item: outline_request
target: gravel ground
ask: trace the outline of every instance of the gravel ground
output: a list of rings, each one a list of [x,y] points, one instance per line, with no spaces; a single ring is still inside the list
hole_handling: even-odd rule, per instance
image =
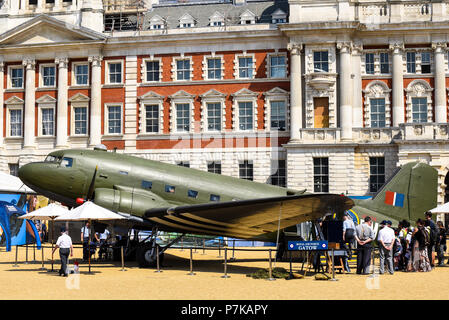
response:
[[[269,281],[261,279],[253,279],[245,276],[261,268],[268,268],[268,252],[260,252],[237,251],[235,255],[238,261],[228,263],[228,274],[230,278],[220,278],[223,274],[223,259],[218,257],[218,251],[208,251],[204,254],[201,248],[194,254],[193,267],[195,275],[189,275],[189,250],[171,249],[167,251],[161,273],[156,273],[154,269],[139,269],[134,262],[126,262],[126,272],[122,272],[120,263],[92,261],[92,274],[88,274],[88,265],[82,262],[80,277],[60,278],[56,272],[47,272],[51,269],[50,258],[50,249],[45,248],[45,271],[41,270],[41,251],[28,248],[28,264],[24,263],[26,259],[25,246],[19,249],[19,267],[13,267],[15,259],[15,248],[10,252],[6,252],[2,247],[0,251],[0,280],[2,291],[1,299],[42,299],[46,300],[59,299],[120,299],[211,300],[295,300],[318,299],[340,300],[357,299],[403,299],[407,300],[420,299],[449,299],[449,267],[439,267],[429,273],[409,273],[397,272],[393,275],[384,275],[373,278],[352,274],[336,274],[337,281],[317,281],[311,274],[302,279]],[[80,259],[83,251],[77,247],[74,258]],[[289,268],[289,264],[277,262],[276,267]],[[293,270],[299,270],[301,263],[293,263]],[[55,270],[59,270],[59,260],[55,261]],[[34,253],[37,261],[33,261]],[[232,256],[229,250],[228,257]],[[54,256],[59,259],[59,255]]]

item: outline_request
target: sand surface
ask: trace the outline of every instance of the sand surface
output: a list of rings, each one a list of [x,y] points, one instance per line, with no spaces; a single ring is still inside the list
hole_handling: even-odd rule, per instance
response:
[[[268,268],[268,252],[251,252],[235,251],[237,262],[228,262],[228,274],[230,278],[220,278],[223,274],[223,259],[218,257],[218,251],[206,251],[205,255],[201,249],[194,253],[193,268],[196,275],[188,275],[190,266],[189,260],[190,250],[171,249],[166,252],[162,273],[155,273],[155,269],[139,269],[134,262],[125,262],[126,271],[122,273],[120,262],[92,262],[92,274],[88,274],[88,264],[81,264],[81,273],[78,277],[60,278],[56,272],[51,274],[50,249],[45,248],[45,270],[41,270],[41,251],[28,248],[28,264],[24,263],[26,259],[25,247],[20,248],[18,257],[19,267],[13,267],[15,259],[15,246],[11,252],[6,252],[2,247],[0,251],[0,282],[2,299],[127,299],[208,300],[212,299],[235,300],[243,299],[258,300],[278,299],[287,300],[322,299],[403,299],[407,300],[418,299],[449,299],[449,267],[439,267],[429,273],[409,273],[397,272],[393,275],[384,275],[374,278],[353,274],[336,274],[337,281],[317,281],[311,274],[303,279],[270,281],[245,277],[260,268]],[[277,267],[290,268],[287,262],[276,262]],[[80,259],[83,251],[77,247],[74,258]],[[293,270],[299,270],[301,263],[293,263]],[[55,270],[59,270],[59,260],[55,264]],[[232,257],[229,249],[227,257]],[[56,253],[55,258],[60,259]]]

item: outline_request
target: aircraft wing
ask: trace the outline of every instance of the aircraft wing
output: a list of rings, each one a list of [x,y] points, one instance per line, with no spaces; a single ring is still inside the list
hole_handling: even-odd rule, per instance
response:
[[[289,196],[232,201],[228,202],[218,202],[195,205],[185,205],[168,208],[152,209],[146,211],[145,217],[160,226],[161,230],[199,234],[218,235],[248,239],[260,239],[267,238],[280,227],[282,229],[302,222],[309,221],[322,217],[328,213],[342,212],[352,207],[355,203],[349,198],[341,195],[331,194],[307,194]]]

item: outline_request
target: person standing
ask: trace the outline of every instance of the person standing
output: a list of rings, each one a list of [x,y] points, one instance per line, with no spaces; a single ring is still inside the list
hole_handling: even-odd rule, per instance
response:
[[[81,228],[81,240],[83,244],[83,261],[84,261],[88,260],[89,254],[89,236],[91,231],[90,230],[90,223],[88,222],[86,222],[84,227]]]
[[[343,246],[346,251],[346,255],[343,258],[344,267],[346,272],[350,273],[350,270],[348,260],[350,260],[352,256],[352,252],[351,250],[353,246],[353,243],[355,239],[355,227],[354,223],[348,214],[343,215]]]
[[[427,272],[432,270],[428,255],[427,248],[430,242],[430,237],[429,233],[424,225],[425,223],[419,218],[416,223],[416,227],[413,233],[414,242],[413,247],[413,256],[412,261],[413,271]]]
[[[368,274],[369,272],[370,264],[371,260],[372,242],[374,239],[374,232],[372,228],[372,220],[368,215],[364,220],[365,223],[361,224],[356,227],[356,239],[358,244],[357,257],[357,269],[356,274]]]
[[[385,269],[385,262],[387,262],[387,269],[390,274],[394,274],[393,259],[393,247],[395,239],[395,235],[394,230],[390,227],[392,223],[388,221],[384,221],[380,223],[385,225],[378,233],[379,252],[380,258],[380,266],[379,273],[384,275]]]
[[[435,249],[438,236],[438,232],[435,224],[433,220],[432,219],[432,213],[430,212],[426,212],[425,215],[425,221],[424,226],[430,228],[429,232],[430,238],[430,242],[428,246],[427,247],[427,251],[430,263],[432,268],[434,267],[435,261]]]
[[[56,245],[54,248],[52,253],[55,254],[54,253],[58,247],[61,261],[61,267],[59,271],[59,276],[63,275],[65,277],[69,276],[68,275],[67,269],[67,265],[69,254],[73,257],[73,248],[72,241],[70,237],[67,233],[66,227],[62,227],[61,230],[61,235],[57,240]]]
[[[444,264],[444,254],[446,250],[446,230],[444,227],[443,223],[440,221],[437,222],[438,230],[438,237],[436,246],[437,252],[438,262],[438,266],[443,266]]]
[[[99,253],[99,258],[100,260],[103,256],[104,255],[106,259],[106,253],[107,241],[109,237],[110,233],[108,229],[106,227],[104,231],[104,232],[99,234],[98,232],[97,234],[99,237],[99,250],[98,255]]]

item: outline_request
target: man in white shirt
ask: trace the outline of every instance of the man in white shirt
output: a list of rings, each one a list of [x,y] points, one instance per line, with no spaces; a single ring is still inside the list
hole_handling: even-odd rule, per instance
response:
[[[99,259],[100,259],[104,256],[105,259],[106,257],[107,240],[110,234],[109,230],[106,227],[104,231],[104,232],[99,234],[98,232],[97,235],[99,235],[100,247],[98,254],[99,254]]]
[[[62,276],[66,277],[68,276],[67,269],[67,265],[69,253],[73,258],[73,248],[72,241],[69,235],[68,235],[65,227],[61,227],[61,235],[57,240],[55,248],[53,250],[53,255],[57,248],[61,249],[59,250],[61,261],[61,268],[59,271],[59,276],[64,275]]]
[[[390,274],[394,274],[393,257],[393,247],[395,239],[395,235],[394,231],[391,227],[390,229],[391,223],[390,221],[382,221],[381,225],[385,225],[378,233],[378,238],[377,240],[379,245],[380,265],[380,269],[378,273],[383,274],[385,270],[385,260],[387,263],[387,268]]]

